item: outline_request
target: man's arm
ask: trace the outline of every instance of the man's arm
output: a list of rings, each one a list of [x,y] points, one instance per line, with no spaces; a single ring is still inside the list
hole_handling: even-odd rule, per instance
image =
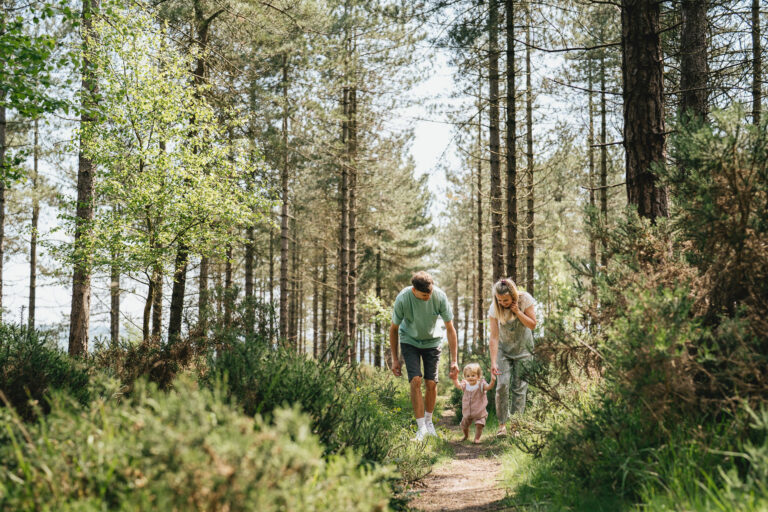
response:
[[[389,331],[389,336],[392,359],[391,369],[394,375],[398,377],[402,375],[401,368],[399,360],[399,326],[393,323],[391,323]]]
[[[447,321],[445,324],[451,360],[449,374],[452,379],[458,375],[459,371],[457,360],[458,341],[456,331],[452,321]]]

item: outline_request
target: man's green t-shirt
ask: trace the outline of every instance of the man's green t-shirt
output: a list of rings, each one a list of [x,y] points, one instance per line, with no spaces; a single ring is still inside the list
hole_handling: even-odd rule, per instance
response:
[[[434,333],[439,316],[446,322],[452,321],[453,316],[452,311],[446,295],[442,290],[434,286],[430,298],[426,301],[417,298],[412,291],[412,285],[401,291],[395,299],[392,316],[392,323],[399,326],[399,338],[401,343],[405,343],[420,348],[434,348],[440,346],[441,338]]]

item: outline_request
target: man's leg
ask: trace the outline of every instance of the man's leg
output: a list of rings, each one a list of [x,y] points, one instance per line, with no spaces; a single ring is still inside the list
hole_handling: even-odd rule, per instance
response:
[[[426,413],[425,415],[427,431],[431,434],[436,436],[437,434],[432,421],[432,414],[434,410],[437,396],[437,391],[438,371],[440,355],[440,347],[420,350],[424,363],[424,379],[426,383],[425,404]]]
[[[421,386],[422,380],[421,376],[414,376],[410,382],[410,396],[415,418],[418,419],[424,419],[425,412],[424,401],[422,395]],[[434,401],[433,406],[434,408]]]

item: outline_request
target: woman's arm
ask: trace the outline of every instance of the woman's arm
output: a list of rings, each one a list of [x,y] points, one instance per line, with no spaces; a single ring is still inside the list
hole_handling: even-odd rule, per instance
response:
[[[489,316],[490,335],[489,346],[491,361],[491,374],[495,376],[498,372],[497,363],[497,357],[499,337],[499,327],[497,319]]]
[[[519,319],[521,323],[527,327],[532,330],[536,327],[537,323],[535,315],[535,310],[533,305],[529,306],[524,312],[520,311],[516,303],[512,303],[511,309],[514,315]]]

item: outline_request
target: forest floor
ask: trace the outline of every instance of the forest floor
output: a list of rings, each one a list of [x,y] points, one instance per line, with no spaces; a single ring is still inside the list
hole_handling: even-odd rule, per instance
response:
[[[447,436],[447,441],[454,453],[453,458],[435,466],[430,474],[418,483],[414,490],[420,494],[408,504],[411,510],[425,512],[447,511],[454,512],[485,512],[507,510],[512,510],[504,500],[506,493],[500,484],[502,463],[492,445],[494,431],[484,432],[480,444],[471,443],[474,436],[474,425],[470,430],[470,438],[465,441],[459,441],[463,435],[460,427],[456,422],[455,411],[446,408],[437,425],[447,430],[440,429],[441,436]]]

